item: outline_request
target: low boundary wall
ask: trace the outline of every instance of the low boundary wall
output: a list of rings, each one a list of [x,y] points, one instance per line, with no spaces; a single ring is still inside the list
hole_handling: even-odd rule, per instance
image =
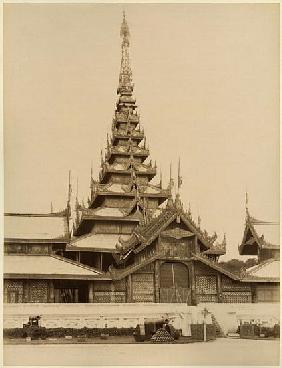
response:
[[[39,304],[25,303],[21,304],[4,304],[4,319],[3,328],[18,328],[22,327],[23,323],[27,323],[29,316],[34,315],[41,315],[41,325],[47,328],[55,328],[59,327],[70,328],[81,328],[85,327],[94,328],[101,328],[110,327],[125,328],[136,327],[137,324],[141,324],[145,321],[154,319],[169,318],[176,329],[182,329],[183,336],[191,336],[190,326],[195,320],[194,316],[196,307],[190,307],[185,304],[167,304],[145,303],[126,303],[122,304],[114,303],[106,303],[83,304],[79,303],[73,304]]]
[[[206,303],[202,303],[197,306],[189,306],[183,303],[117,303],[78,303],[74,304],[34,303],[23,303],[21,304],[4,304],[4,315],[3,328],[21,328],[23,323],[27,323],[29,316],[36,315],[42,316],[41,322],[42,326],[49,328],[55,328],[59,327],[70,328],[81,328],[85,327],[94,328],[102,328],[109,327],[126,328],[135,327],[147,320],[167,318],[171,321],[175,328],[182,330],[184,336],[191,336],[191,324],[199,324],[203,323],[203,316],[202,312],[205,308],[212,313],[224,334],[231,332],[236,332],[240,320],[247,320],[254,319],[280,321],[280,312],[278,303],[246,303],[242,304]],[[208,315],[206,322],[212,324],[211,315]]]
[[[241,321],[243,322],[253,320],[255,321],[266,322],[272,325],[280,321],[280,303],[233,303],[229,304],[221,303],[202,303],[197,306],[202,309],[205,308],[213,314],[222,330],[224,334],[236,332],[237,328]]]

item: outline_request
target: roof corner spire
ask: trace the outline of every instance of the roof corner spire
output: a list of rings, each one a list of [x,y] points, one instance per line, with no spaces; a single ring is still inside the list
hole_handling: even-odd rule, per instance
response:
[[[245,203],[246,219],[248,219],[250,217],[248,205],[249,201],[248,191],[246,191],[245,194]]]

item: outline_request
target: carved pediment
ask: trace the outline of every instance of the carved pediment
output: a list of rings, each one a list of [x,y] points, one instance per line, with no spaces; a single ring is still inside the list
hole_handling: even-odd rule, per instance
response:
[[[172,229],[163,231],[161,232],[161,236],[165,237],[169,237],[177,239],[180,239],[186,237],[190,237],[194,236],[194,233],[191,232],[177,227],[177,228]]]

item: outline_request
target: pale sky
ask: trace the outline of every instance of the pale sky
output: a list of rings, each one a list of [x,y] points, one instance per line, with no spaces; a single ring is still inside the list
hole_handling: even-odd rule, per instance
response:
[[[185,207],[190,203],[194,218],[201,216],[203,228],[210,232],[217,231],[221,240],[225,231],[227,238],[227,258],[238,256],[237,246],[242,240],[245,216],[245,190],[249,191],[249,210],[255,217],[267,220],[279,220],[279,4],[273,4],[65,4],[4,4],[4,109],[5,167],[5,212],[49,212],[51,200],[56,211],[66,207],[68,170],[72,170],[73,186],[76,193],[76,177],[79,176],[79,197],[86,201],[89,191],[91,160],[94,167],[94,177],[98,176],[101,149],[106,144],[106,133],[110,131],[114,109],[120,62],[120,25],[125,8],[131,33],[131,61],[137,102],[152,158],[163,171],[163,183],[168,184],[169,162],[173,161],[173,175],[177,176],[177,160],[181,157],[183,184],[181,190],[181,197]]]

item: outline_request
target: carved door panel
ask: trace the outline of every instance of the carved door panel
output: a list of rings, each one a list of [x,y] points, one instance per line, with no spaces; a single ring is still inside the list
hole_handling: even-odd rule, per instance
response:
[[[189,277],[188,268],[184,264],[175,262],[167,262],[162,264],[160,270],[160,303],[186,303],[190,304],[191,292],[189,286]]]

